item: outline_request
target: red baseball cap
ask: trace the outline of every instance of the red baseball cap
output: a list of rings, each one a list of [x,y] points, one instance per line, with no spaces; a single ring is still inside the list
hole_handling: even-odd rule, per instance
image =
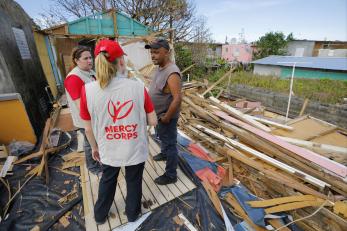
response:
[[[115,59],[125,55],[124,51],[123,51],[118,42],[113,41],[113,40],[112,40],[105,39],[101,40],[97,43],[94,51],[94,55],[96,56],[101,52],[105,52],[107,53],[109,57],[106,59],[110,62],[114,62]]]

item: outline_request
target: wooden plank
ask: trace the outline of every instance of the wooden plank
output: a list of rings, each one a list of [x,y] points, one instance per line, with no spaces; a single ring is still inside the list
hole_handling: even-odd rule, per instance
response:
[[[6,177],[7,173],[10,169],[12,167],[13,163],[14,162],[18,159],[17,158],[16,156],[8,156],[2,168],[0,173],[0,177]]]
[[[346,220],[347,218],[347,202],[345,201],[337,201],[337,203],[336,201],[333,209],[334,213],[340,215],[338,214],[342,215]]]
[[[248,153],[268,163],[269,164],[281,169],[292,174],[300,175],[305,180],[309,182],[322,188],[325,188],[326,186],[330,186],[330,185],[320,180],[309,175],[304,172],[294,168],[288,165],[268,156],[260,152],[232,139],[224,137],[224,136],[210,129],[204,127],[200,125],[196,125],[195,127],[202,131],[203,131],[215,137],[224,141],[228,144],[238,149]]]
[[[175,198],[173,194],[166,185],[158,185],[156,184],[159,189],[162,193],[168,202],[174,199]],[[159,176],[158,173],[155,172],[150,164],[149,164],[147,169],[147,172],[153,181]]]
[[[91,185],[92,192],[94,204],[96,203],[98,196],[99,180],[97,176],[91,173],[89,173]],[[104,224],[100,225],[97,225],[99,231],[103,231],[105,230],[109,231],[110,229],[110,227],[108,219],[107,220]]]
[[[313,139],[311,139],[311,142],[313,142],[327,144],[335,146],[340,146],[346,148],[347,148],[347,136],[342,134],[337,131],[317,137]]]
[[[215,114],[228,121],[239,126],[256,135],[262,138],[275,145],[277,145],[299,156],[320,166],[340,176],[345,177],[347,176],[347,167],[343,165],[333,161],[309,150],[304,149],[288,143],[270,134],[249,125],[243,122],[233,118],[221,111],[215,111]]]
[[[324,200],[317,200],[313,201],[306,201],[294,202],[280,205],[264,209],[267,214],[270,214],[280,212],[289,211],[312,206],[317,207],[321,206],[324,202]]]
[[[13,93],[10,99],[6,100],[0,99],[0,125],[1,129],[0,136],[0,144],[7,144],[11,143],[14,139],[19,141],[24,140],[22,141],[27,141],[34,144],[38,141],[36,136],[27,112],[26,107],[23,102],[20,94]]]
[[[83,205],[84,210],[84,214],[85,216],[89,214],[90,213],[89,206],[89,199],[87,193],[86,183],[88,182],[89,183],[89,176],[87,181],[86,177],[85,168],[84,169],[85,162],[83,161],[80,166],[80,174],[81,172],[80,179],[80,183],[82,187]]]
[[[347,189],[347,184],[339,177],[334,174],[328,173],[324,171],[320,167],[313,163],[309,161],[307,161],[293,153],[279,146],[275,146],[261,137],[254,134],[231,123],[226,123],[221,120],[216,120],[212,119],[209,114],[202,114],[204,113],[195,114],[193,106],[189,109],[199,118],[196,119],[200,120],[203,119],[224,130],[238,136],[241,141],[248,144],[273,157],[275,157],[284,162],[296,167],[305,172],[311,175],[327,182],[332,185],[332,189],[342,194],[342,195],[346,195]],[[195,105],[200,111],[204,111],[204,109],[196,105]]]
[[[298,195],[300,196],[295,196],[283,197],[265,200],[257,201],[247,201],[248,204],[252,207],[267,207],[281,204],[286,203],[292,202],[307,201],[314,201],[318,198],[312,195]]]
[[[77,139],[78,143],[76,152],[83,152],[84,150],[83,146],[84,144],[84,136],[79,130],[77,133]]]
[[[110,214],[109,221],[111,229],[117,227],[121,225],[119,213],[115,204],[114,199],[112,205],[113,206],[111,206],[109,214]]]
[[[210,199],[219,215],[223,218],[224,217],[223,214],[221,206],[222,206],[218,196],[217,194],[212,187],[208,182],[203,181],[201,182],[207,193]]]
[[[266,132],[270,132],[271,130],[270,128],[256,121],[252,116],[244,114],[240,111],[213,97],[209,97],[210,102],[211,102],[216,106],[225,112],[241,120],[246,123],[256,127]]]
[[[143,184],[146,184],[154,197],[158,204],[161,205],[167,202],[166,198],[164,196],[157,186],[150,177],[146,169],[146,167],[143,174]],[[157,207],[156,205],[155,207]]]
[[[196,186],[178,167],[177,170],[177,174],[178,180],[184,184],[187,188],[189,192],[191,190],[195,188],[196,188]],[[160,148],[158,144],[151,138],[149,140],[151,144],[152,150],[156,152],[154,153],[158,153],[160,152]],[[164,169],[165,169],[163,165],[164,165],[164,162],[158,162],[164,171]]]
[[[151,200],[150,201],[154,204],[158,202],[153,198],[152,199],[151,194],[147,186],[143,181],[142,184],[142,190],[141,207],[142,205],[141,212],[147,213],[150,209],[150,207],[145,208],[143,205],[143,202]],[[125,169],[121,167],[120,174],[119,178],[124,178],[124,182],[122,186],[121,187],[122,193],[123,191],[125,195],[126,194],[128,193],[127,191],[125,173]],[[126,192],[126,193],[124,192],[125,190]]]
[[[187,187],[182,183],[181,179],[179,179],[178,174],[178,170],[177,173],[177,178],[178,178],[176,183],[174,184],[169,184],[167,185],[168,187],[175,197],[177,197],[183,194],[184,193],[189,191]],[[165,173],[165,169],[166,165],[164,161],[158,161],[156,165],[160,167],[156,169],[159,175],[163,175]]]
[[[289,123],[286,124],[289,125],[295,129],[292,131],[288,131],[281,129],[277,129],[273,131],[272,130],[272,134],[277,135],[294,138],[298,139],[307,140],[322,133],[328,131],[332,131],[330,130],[336,126],[331,126],[323,123],[307,116],[297,119],[298,120],[293,120]]]
[[[117,201],[115,200],[117,208],[119,212],[120,218],[122,224],[129,222],[125,213],[125,202],[127,193],[126,191],[126,187],[125,178],[123,177],[122,176],[120,171],[117,182],[116,196],[114,197],[117,197],[117,190],[119,194],[117,199],[119,200]]]
[[[322,143],[318,143],[309,141],[303,140],[287,137],[279,136],[275,136],[285,141],[298,146],[311,149],[320,149],[324,151],[342,154],[347,155],[347,148],[343,147],[335,146]]]
[[[68,153],[70,154],[66,154],[61,158],[65,161],[69,161],[74,159],[83,157],[84,159],[85,155],[85,154],[80,153],[73,151],[75,152]]]
[[[193,231],[198,231],[185,216],[181,213],[177,215],[179,216],[178,217],[183,220],[184,224],[187,228],[188,230]]]
[[[238,160],[253,168],[254,168],[263,173],[268,177],[274,180],[291,188],[297,189],[299,191],[306,194],[311,194],[316,196],[320,198],[326,199],[327,197],[326,195],[322,194],[296,180],[295,179],[284,174],[278,171],[273,171],[272,169],[268,168],[262,163],[260,163],[249,158],[240,152],[235,152],[234,150],[227,148],[223,148],[217,147],[216,150],[221,153],[225,153]]]
[[[113,10],[112,12],[112,16],[114,31],[114,36],[117,37],[119,36],[118,31],[117,19],[116,14],[116,10]]]
[[[83,166],[85,174],[86,180],[86,192],[88,199],[89,213],[87,214],[85,214],[85,222],[86,230],[89,231],[94,231],[98,230],[97,227],[96,223],[94,219],[94,205],[95,203],[93,199],[92,192],[92,187],[88,171],[85,163]]]
[[[273,121],[268,120],[263,118],[260,118],[255,116],[251,116],[253,119],[257,121],[271,126],[285,130],[292,131],[294,130],[293,127],[286,125],[282,125],[284,124],[277,123]]]
[[[203,98],[205,94],[206,95],[209,92],[216,86],[227,78],[228,78],[230,74],[235,70],[233,69],[232,69],[226,73],[221,77],[220,77],[218,81],[217,81],[209,87],[207,87],[209,88],[200,95],[202,96]]]

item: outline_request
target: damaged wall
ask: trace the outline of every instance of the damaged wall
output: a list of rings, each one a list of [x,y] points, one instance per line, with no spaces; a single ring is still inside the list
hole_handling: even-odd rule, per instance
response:
[[[23,100],[31,122],[35,130],[36,135],[40,136],[46,119],[48,114],[48,97],[45,91],[47,84],[37,52],[32,29],[34,25],[33,21],[18,4],[12,0],[0,0],[0,23],[1,27],[0,40],[0,94],[7,93],[19,93]]]
[[[283,114],[285,114],[287,109],[288,98],[288,94],[276,93],[268,90],[237,84],[239,85],[230,85],[230,94],[245,97],[250,100],[259,101],[265,106],[270,108],[276,112]],[[304,114],[309,114],[314,117],[321,119],[339,126],[343,128],[347,128],[347,105],[337,105],[325,104],[317,102],[309,101]],[[302,106],[304,102],[304,99],[294,96],[291,98],[291,103],[289,117],[297,117],[301,110]]]

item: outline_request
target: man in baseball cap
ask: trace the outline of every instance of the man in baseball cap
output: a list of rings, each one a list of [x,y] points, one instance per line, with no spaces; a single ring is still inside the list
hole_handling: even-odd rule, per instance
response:
[[[158,39],[156,40],[150,44],[145,45],[145,48],[148,49],[158,49],[162,47],[169,51],[170,49],[169,43],[164,39]]]
[[[166,161],[165,173],[154,180],[156,184],[163,185],[174,183],[177,181],[178,150],[176,146],[177,142],[177,122],[179,117],[181,101],[182,101],[181,84],[181,74],[179,68],[170,59],[170,47],[167,41],[163,39],[158,39],[153,42],[145,46],[146,49],[150,49],[152,60],[154,64],[159,66],[151,82],[149,89],[149,94],[154,105],[156,114],[159,119],[158,124],[156,127],[156,132],[161,142],[161,152],[153,158],[156,161]]]

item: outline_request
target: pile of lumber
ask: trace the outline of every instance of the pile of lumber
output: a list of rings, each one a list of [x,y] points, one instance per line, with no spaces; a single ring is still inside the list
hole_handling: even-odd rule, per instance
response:
[[[309,141],[299,140],[281,135],[280,130],[290,134],[301,129],[300,127],[291,126],[290,122],[286,124],[277,122],[269,118],[256,116],[236,108],[235,103],[228,99],[221,100],[217,99],[220,95],[213,97],[211,90],[219,83],[209,86],[203,83],[196,82],[184,85],[182,107],[179,127],[183,132],[209,150],[212,158],[228,170],[229,184],[239,181],[244,185],[255,195],[263,199],[268,199],[295,196],[303,196],[307,201],[296,201],[282,205],[278,204],[265,210],[269,212],[287,211],[296,219],[303,218],[313,213],[315,214],[297,222],[297,224],[305,230],[322,230],[322,227],[327,227],[323,230],[347,230],[347,217],[343,213],[347,207],[345,201],[347,194],[347,185],[346,181],[347,167],[316,151],[314,147],[326,150],[328,149],[330,154],[341,157],[347,155],[346,150],[342,145],[325,145]],[[224,79],[232,73],[225,74]]]

